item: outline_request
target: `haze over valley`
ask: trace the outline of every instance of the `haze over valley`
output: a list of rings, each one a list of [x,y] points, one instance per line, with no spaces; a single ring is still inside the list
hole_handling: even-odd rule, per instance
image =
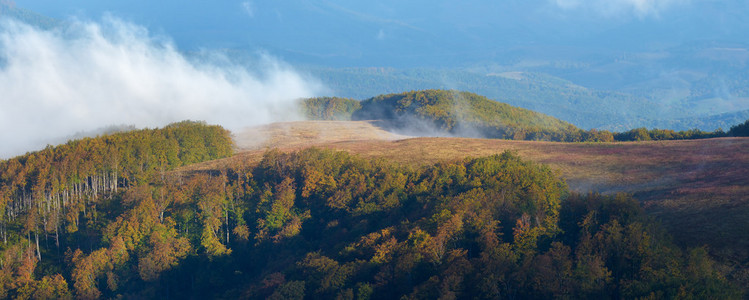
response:
[[[737,0],[635,0],[383,1],[355,3],[341,0],[233,1],[190,1],[0,0],[0,195],[0,299],[87,299],[110,298],[165,299],[646,299],[747,299],[749,295],[749,112],[749,3]]]
[[[168,0],[153,8],[143,1],[123,3],[78,0],[70,2],[42,1],[4,2],[3,15],[32,26],[3,24],[6,84],[25,97],[49,102],[40,108],[54,107],[54,100],[40,100],[54,94],[72,97],[83,103],[115,101],[136,108],[142,100],[123,100],[135,98],[172,97],[191,104],[159,111],[159,117],[139,115],[122,118],[107,116],[108,123],[90,121],[80,126],[59,126],[53,137],[62,138],[79,132],[112,125],[156,126],[182,119],[202,119],[236,128],[228,116],[221,122],[207,115],[208,111],[242,112],[232,108],[237,97],[289,99],[314,96],[338,96],[362,100],[382,94],[428,89],[454,89],[476,93],[498,101],[542,112],[569,122],[581,128],[623,131],[640,127],[672,129],[725,130],[749,118],[749,78],[746,67],[749,53],[745,40],[749,10],[743,1],[693,1],[669,0],[592,2],[551,0],[513,1],[490,4],[477,1],[454,3],[449,1],[400,3],[396,1],[361,4],[331,1],[316,1],[189,3]],[[32,86],[14,83],[14,76],[62,83]],[[16,149],[14,155],[43,146],[48,139],[38,138],[32,148]],[[37,62],[20,70],[12,69],[26,59]],[[206,98],[212,87],[227,96]],[[68,123],[64,116],[44,116],[59,123]],[[204,83],[186,83],[202,77],[211,77]],[[57,64],[53,72],[46,72],[44,67]],[[96,110],[97,117],[106,116],[108,112]],[[206,108],[206,102],[215,102],[216,107]],[[169,105],[165,99],[156,105]]]

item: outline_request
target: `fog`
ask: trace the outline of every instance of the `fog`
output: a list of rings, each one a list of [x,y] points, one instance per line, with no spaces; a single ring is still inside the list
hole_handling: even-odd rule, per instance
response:
[[[251,69],[233,64],[218,53],[204,52],[190,58],[181,53],[168,37],[153,34],[143,27],[111,17],[106,17],[100,21],[69,20],[63,28],[43,30],[12,20],[0,20],[0,138],[0,159],[43,148],[48,143],[64,142],[61,138],[82,132],[119,124],[134,125],[138,127],[155,127],[186,119],[200,120],[234,129],[279,121],[296,120],[302,118],[296,111],[295,99],[319,94],[323,89],[319,83],[296,72],[290,67],[266,54],[257,54]]]

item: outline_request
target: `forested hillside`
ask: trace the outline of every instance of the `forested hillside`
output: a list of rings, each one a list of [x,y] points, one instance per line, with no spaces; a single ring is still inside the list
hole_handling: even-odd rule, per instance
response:
[[[0,273],[0,296],[14,298],[94,298],[99,297],[301,299],[325,298],[360,299],[395,298],[431,299],[440,296],[478,299],[573,297],[685,297],[740,298],[739,290],[726,282],[702,248],[683,250],[671,245],[668,237],[646,217],[635,201],[623,196],[576,195],[547,167],[524,161],[511,153],[410,168],[386,161],[360,158],[343,152],[312,149],[292,153],[268,152],[258,164],[231,165],[207,171],[168,171],[175,166],[230,155],[232,146],[225,129],[185,121],[162,129],[138,131],[76,141],[0,163],[4,207]]]
[[[378,96],[362,101],[360,109],[354,111],[351,118],[355,120],[377,120],[379,125],[394,132],[410,135],[420,135],[455,136],[528,140],[567,141],[573,142],[582,141],[613,141],[613,135],[607,131],[584,131],[564,121],[536,112],[497,102],[476,94],[450,90],[425,90]]]
[[[356,120],[380,120],[384,121],[384,126],[396,130],[413,130],[423,126],[425,130],[431,130],[439,132],[471,134],[495,138],[502,138],[528,134],[532,135],[537,139],[565,139],[564,135],[570,132],[580,130],[570,124],[546,115],[494,101],[472,93],[441,90],[426,90],[396,94],[382,95],[362,101],[362,109],[354,113],[352,118]]]
[[[695,129],[678,131],[667,129],[657,129],[637,128],[622,132],[611,132],[604,130],[582,130],[566,122],[544,114],[495,101],[473,93],[448,90],[425,90],[394,94],[380,95],[360,102],[353,99],[333,97],[323,97],[303,99],[301,108],[307,118],[313,120],[374,120],[380,126],[392,132],[416,136],[450,136],[572,142],[601,142],[699,139],[732,136],[746,136],[732,127],[728,133],[720,129],[710,132]]]
[[[0,297],[14,297],[58,298],[69,294],[68,289],[85,284],[82,280],[71,280],[78,272],[70,268],[75,250],[99,248],[105,226],[114,221],[117,214],[109,209],[116,207],[118,212],[123,209],[123,195],[140,186],[146,186],[159,178],[164,178],[169,170],[179,166],[232,155],[232,143],[229,132],[218,126],[209,126],[202,123],[185,121],[172,124],[162,129],[147,129],[73,141],[0,162],[0,209],[3,213],[0,222],[0,233],[2,237],[0,273]],[[80,297],[87,297],[82,293],[76,293]]]

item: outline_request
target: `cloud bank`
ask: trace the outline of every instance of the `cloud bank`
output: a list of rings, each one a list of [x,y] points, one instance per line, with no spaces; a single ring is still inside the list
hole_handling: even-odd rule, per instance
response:
[[[687,3],[690,0],[551,0],[558,6],[567,10],[576,10],[589,11],[607,17],[627,15],[633,14],[641,18],[652,16],[658,16],[660,13],[673,6]]]
[[[199,63],[180,54],[167,39],[152,36],[145,28],[107,17],[103,22],[72,21],[65,28],[47,31],[10,20],[0,20],[0,142],[0,159],[43,148],[46,144],[62,142],[60,138],[84,131],[89,131],[115,124],[132,124],[138,127],[154,127],[185,119],[200,120],[234,129],[273,122],[300,119],[295,106],[296,99],[316,95],[321,89],[320,85],[302,76],[270,57],[261,55],[252,70],[212,59],[202,59]]]

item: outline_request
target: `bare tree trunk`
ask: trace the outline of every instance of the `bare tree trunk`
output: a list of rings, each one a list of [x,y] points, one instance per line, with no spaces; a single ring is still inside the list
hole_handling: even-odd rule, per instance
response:
[[[36,246],[37,254],[39,260],[41,263],[41,256],[39,243],[38,232],[35,231]]]
[[[225,207],[225,220],[226,238],[226,244],[228,247],[229,243],[229,239],[230,233],[229,235],[230,229],[229,231],[228,214],[228,207]]]
[[[29,247],[26,252],[28,253],[28,257],[29,259],[31,258],[31,254],[29,250],[31,250],[31,246],[30,231],[27,231],[27,239],[29,243]]]
[[[59,231],[58,229],[59,227],[56,223],[55,230],[55,243],[58,249],[59,249],[60,246],[59,241]]]

